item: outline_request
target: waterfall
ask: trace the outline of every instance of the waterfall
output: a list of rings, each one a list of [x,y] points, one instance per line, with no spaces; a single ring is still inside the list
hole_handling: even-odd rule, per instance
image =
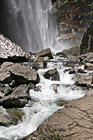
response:
[[[28,51],[36,52],[42,49],[47,48],[54,48],[59,49],[56,47],[60,46],[57,44],[57,26],[55,18],[53,15],[52,10],[52,5],[50,0],[7,0],[9,1],[3,0],[6,6],[6,8],[5,12],[7,12],[6,16],[8,16],[7,24],[7,25],[9,29],[8,34],[7,36],[16,43],[22,46],[23,50]],[[8,30],[7,28],[6,30]]]

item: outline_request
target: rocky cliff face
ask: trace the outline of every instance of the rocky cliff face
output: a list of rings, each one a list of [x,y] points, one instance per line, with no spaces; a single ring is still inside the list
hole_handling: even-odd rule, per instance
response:
[[[84,34],[80,48],[81,52],[81,54],[83,54],[89,52],[93,52],[93,21],[87,30]]]
[[[93,18],[93,13],[92,15],[93,10],[92,7],[91,0],[63,0],[65,1],[56,0],[56,2],[54,1],[53,0],[54,4],[54,13],[56,14],[58,22],[59,33],[60,41],[64,43],[65,44],[74,45],[79,44],[81,40],[83,35],[87,28],[90,24]]]

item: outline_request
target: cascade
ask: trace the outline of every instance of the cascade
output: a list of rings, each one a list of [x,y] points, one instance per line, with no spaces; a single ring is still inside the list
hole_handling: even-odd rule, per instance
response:
[[[23,50],[28,51],[36,52],[42,49],[47,48],[54,48],[58,49],[58,46],[60,46],[57,41],[57,26],[56,21],[53,15],[52,10],[52,5],[50,0],[11,0],[5,1],[7,0],[3,0],[3,5],[4,7],[2,11],[3,18],[2,21],[4,21],[1,25],[0,27],[2,28],[1,31],[5,36],[9,38],[13,41],[21,46],[22,46]],[[1,27],[4,26],[4,28]]]

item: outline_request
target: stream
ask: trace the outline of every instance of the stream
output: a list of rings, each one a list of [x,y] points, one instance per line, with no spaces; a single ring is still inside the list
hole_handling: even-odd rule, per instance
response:
[[[64,70],[69,67],[64,67],[63,62],[59,61],[59,57],[55,56],[53,60],[48,62],[47,63],[47,68],[45,69],[40,69],[39,68],[38,73],[40,77],[40,83],[36,85],[38,86],[36,87],[40,87],[40,91],[35,91],[31,89],[30,92],[31,97],[31,101],[29,101],[29,104],[25,105],[27,106],[22,109],[18,109],[25,113],[25,117],[24,115],[23,118],[22,122],[19,122],[19,124],[15,126],[5,127],[0,127],[0,138],[6,139],[4,140],[17,140],[26,136],[30,134],[37,129],[37,128],[42,122],[56,111],[59,109],[65,107],[63,106],[61,107],[57,106],[57,102],[68,101],[74,100],[80,98],[82,98],[85,94],[85,93],[80,87],[76,87],[74,84],[74,79],[75,75],[71,74],[71,75],[67,72],[64,73]],[[56,68],[59,73],[60,79],[60,81],[52,81],[44,78],[43,74],[47,71]],[[63,60],[66,61],[68,60]],[[60,59],[62,59],[61,57]],[[1,140],[3,139],[0,139]]]

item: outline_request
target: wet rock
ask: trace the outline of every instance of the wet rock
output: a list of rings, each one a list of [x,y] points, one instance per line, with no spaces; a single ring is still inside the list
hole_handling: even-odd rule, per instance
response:
[[[36,62],[41,62],[49,60],[49,57],[48,56],[42,57],[36,56],[35,60],[33,61]]]
[[[75,56],[79,56],[80,54],[80,47],[75,47],[68,49],[63,51],[63,52],[66,56],[70,55]]]
[[[20,108],[25,106],[28,102],[30,98],[29,91],[29,87],[26,85],[21,85],[15,89],[11,95],[6,96],[2,97],[4,98],[0,100],[0,104],[4,105],[3,106],[3,107],[8,108]]]
[[[22,117],[26,114],[25,113],[18,109],[7,109],[8,114],[9,114],[17,119],[17,120],[22,121]]]
[[[68,55],[67,57],[70,63],[79,63],[80,61],[79,62],[79,57],[78,56]]]
[[[38,86],[37,86],[32,83],[31,82],[28,86],[28,87],[31,91],[32,88],[34,91],[41,91],[40,88],[42,87]]]
[[[70,67],[69,69],[65,69],[64,72],[68,72],[72,70]]]
[[[5,96],[11,93],[12,92],[12,88],[8,86],[10,85],[6,84],[1,84],[0,89],[0,96],[2,99],[4,95]]]
[[[47,55],[45,58],[44,56],[44,61],[48,61],[49,59],[49,57]]]
[[[65,53],[63,52],[58,52],[56,55],[58,56],[67,57]]]
[[[42,50],[38,53],[37,52],[36,56],[41,57],[46,57],[46,56],[50,58],[51,60],[53,58],[50,48],[46,48],[48,49]]]
[[[82,63],[93,63],[93,52],[88,52],[90,53],[82,54],[79,58]]]
[[[65,50],[62,52],[57,53],[57,55],[62,55],[60,56],[67,57],[69,61],[70,62],[79,63],[79,59],[80,51],[80,47],[75,47]]]
[[[50,70],[46,72],[45,71],[44,78],[52,80],[59,81],[60,79],[59,74],[57,70],[58,69],[52,69],[54,70]]]
[[[40,62],[36,62],[32,63],[32,68],[36,70],[41,69],[43,69],[47,67],[47,63],[44,61]]]
[[[59,106],[63,106],[67,104],[69,102],[64,101],[60,101],[56,103],[58,107]]]
[[[69,72],[69,74],[73,74],[80,73],[87,73],[83,70],[85,69],[78,68],[80,69],[68,68],[70,69],[66,69],[65,68],[64,73],[67,72]]]
[[[84,70],[84,69],[79,68],[77,72],[78,73],[86,73]]]
[[[43,62],[44,61],[44,57],[35,56],[37,57],[35,58],[34,62]]]
[[[38,73],[34,70],[20,64],[14,64],[14,65],[10,67],[10,73],[11,73],[14,80],[19,84],[24,84],[32,82],[34,83],[38,83],[39,79]]]
[[[10,61],[16,62],[27,61],[27,59],[25,55],[26,53],[23,51],[22,50],[20,47],[8,39],[6,38],[2,35],[0,35],[0,62],[7,61],[7,60]]]
[[[85,75],[77,74],[76,77],[76,82],[75,83],[77,86],[88,87],[88,88],[92,86],[92,75]]]
[[[3,91],[5,95],[7,95],[11,93],[12,92],[12,88],[10,87],[5,87],[4,91]]]
[[[9,85],[11,86],[9,87],[14,87],[16,83],[16,81],[14,79]]]
[[[5,109],[2,107],[0,107],[0,125],[3,126],[16,125],[18,121],[12,114],[12,116],[7,113],[6,109]]]
[[[67,57],[69,55],[75,56],[79,56],[80,54],[80,47],[72,47],[74,48],[67,49],[61,52],[57,53],[57,55],[61,55],[65,57]]]
[[[93,64],[91,63],[85,63],[85,69],[89,70],[93,70]]]
[[[72,70],[68,73],[71,74],[75,74],[77,72],[74,70]]]

